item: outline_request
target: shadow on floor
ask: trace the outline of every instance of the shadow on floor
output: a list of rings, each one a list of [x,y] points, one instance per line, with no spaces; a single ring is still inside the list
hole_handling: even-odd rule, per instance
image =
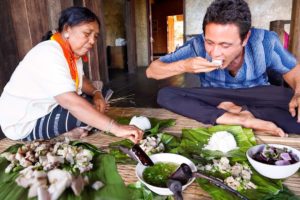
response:
[[[146,68],[144,67],[139,67],[137,73],[133,74],[129,74],[129,73],[119,69],[109,69],[110,81],[105,87],[111,88],[114,92],[112,99],[116,99],[121,98],[122,100],[112,104],[112,106],[125,107],[145,107],[158,108],[159,106],[156,102],[157,94],[158,90],[162,88],[167,86],[188,87],[194,87],[199,86],[199,82],[198,78],[194,75],[180,75],[169,78],[164,80],[160,80],[148,79],[145,74]]]

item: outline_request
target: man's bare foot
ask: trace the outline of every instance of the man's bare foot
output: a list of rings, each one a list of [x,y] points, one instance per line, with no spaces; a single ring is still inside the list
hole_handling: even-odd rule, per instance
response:
[[[242,107],[235,104],[231,102],[221,102],[217,107],[217,108],[225,110],[231,113],[233,113],[237,114],[241,112],[242,108]]]
[[[65,136],[70,138],[71,139],[80,139],[87,136],[88,134],[88,130],[78,127],[79,128],[75,128],[68,132],[64,133]]]
[[[256,118],[248,111],[243,111],[237,114],[231,113],[226,113],[219,117],[216,121],[219,124],[236,125],[240,125],[247,128],[252,128],[257,134],[261,134],[263,133],[269,135],[278,136],[282,137],[286,136],[283,130],[277,126],[277,125],[272,122],[263,120]]]

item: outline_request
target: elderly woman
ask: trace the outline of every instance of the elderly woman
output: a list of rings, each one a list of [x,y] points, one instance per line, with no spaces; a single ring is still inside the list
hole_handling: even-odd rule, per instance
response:
[[[134,142],[138,142],[142,138],[143,132],[134,126],[120,125],[104,114],[107,107],[106,103],[100,91],[96,89],[84,75],[83,68],[83,62],[86,58],[86,55],[95,43],[99,34],[99,21],[96,15],[88,9],[83,7],[72,7],[62,11],[59,21],[57,32],[52,35],[48,40],[40,43],[30,50],[15,70],[10,80],[5,87],[0,99],[0,125],[6,137],[15,140],[31,141],[38,139],[49,139],[79,127],[91,126],[101,130],[110,132],[117,136],[127,138]],[[82,92],[93,97],[94,106],[81,96]],[[85,136],[84,131],[79,131],[79,137]]]

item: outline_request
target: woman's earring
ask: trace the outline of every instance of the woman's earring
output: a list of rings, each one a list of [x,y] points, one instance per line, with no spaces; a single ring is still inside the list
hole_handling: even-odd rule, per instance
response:
[[[69,38],[69,34],[67,33],[65,33],[64,36],[65,39],[68,39]]]

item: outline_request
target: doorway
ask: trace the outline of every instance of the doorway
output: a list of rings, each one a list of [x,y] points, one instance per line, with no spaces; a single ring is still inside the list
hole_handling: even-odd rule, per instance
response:
[[[183,15],[175,15],[171,16],[167,16],[167,47],[168,53],[174,52],[177,48],[183,45],[184,40],[183,33],[184,35],[183,20]]]
[[[149,3],[150,12],[148,13],[149,19],[149,30],[150,28],[149,35],[150,39],[149,40],[150,53],[151,61],[157,59],[161,56],[173,51],[179,46],[183,44],[184,26],[184,13],[183,9],[184,5],[184,0],[151,0],[147,3]],[[181,31],[177,31],[178,28]]]

